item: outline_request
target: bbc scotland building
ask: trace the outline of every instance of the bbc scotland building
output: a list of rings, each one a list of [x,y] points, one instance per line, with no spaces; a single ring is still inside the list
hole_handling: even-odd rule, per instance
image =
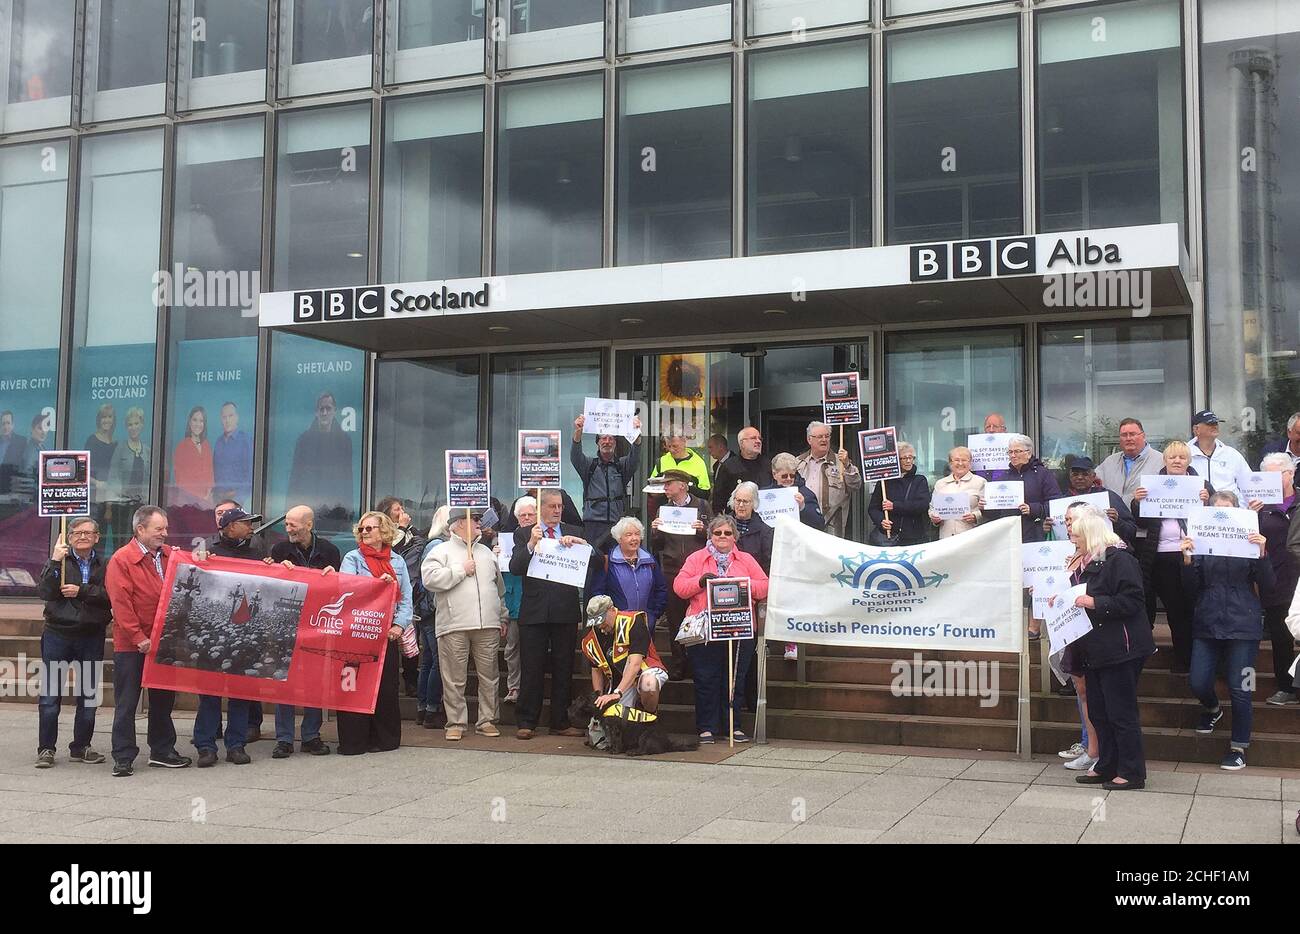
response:
[[[1121,417],[1140,416],[1153,445],[1188,436],[1191,412],[1209,405],[1224,419],[1224,438],[1254,459],[1299,407],[1300,129],[1283,108],[1300,97],[1300,5],[1290,0],[1013,0],[960,3],[936,0],[0,0],[0,554],[0,596],[29,596],[52,534],[34,508],[33,464],[38,449],[90,449],[95,509],[110,549],[125,539],[136,504],[161,502],[179,545],[211,532],[214,498],[231,495],[272,519],[299,501],[316,506],[322,529],[343,536],[361,509],[389,493],[403,498],[421,526],[444,496],[443,449],[489,447],[496,495],[514,495],[518,429],[569,428],[587,396],[623,396],[644,402],[643,477],[666,429],[683,428],[694,443],[756,423],[770,452],[802,450],[805,423],[820,412],[819,374],[857,370],[870,424],[896,426],[931,478],[990,411],[1033,438],[1047,463],[1113,450]]]

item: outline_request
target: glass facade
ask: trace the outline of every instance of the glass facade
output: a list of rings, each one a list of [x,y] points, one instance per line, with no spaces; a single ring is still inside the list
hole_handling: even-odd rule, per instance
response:
[[[599,75],[594,75],[504,86],[498,100],[496,175],[495,273],[500,274],[539,272],[600,266],[601,260],[603,185],[603,85]]]
[[[870,174],[870,104],[868,46],[862,41],[848,41],[766,52],[750,57],[748,127],[746,157],[748,254],[781,253],[871,245]]]
[[[481,271],[483,187],[483,94],[477,90],[394,100],[385,105],[382,264],[384,281],[415,281],[476,275]]]
[[[953,27],[936,28],[886,35],[886,61],[886,235],[889,243],[960,239],[1020,233],[1023,229],[1021,203],[1021,130],[1018,26],[1015,20],[1000,19]]]
[[[71,94],[73,75],[72,45],[68,38],[74,33],[75,0],[11,0],[0,5],[0,38],[0,54],[8,65],[0,70],[0,78],[4,83],[3,108],[0,112],[0,132],[11,133],[68,125],[71,117]]]
[[[471,0],[0,0],[0,595],[29,592],[49,524],[33,519],[29,452],[51,444],[92,450],[93,507],[110,549],[125,538],[132,504],[157,500],[172,509],[176,542],[210,531],[210,500],[232,493],[272,520],[297,501],[317,507],[325,532],[342,534],[363,505],[392,492],[422,515],[442,492],[440,449],[449,442],[490,446],[501,489],[511,489],[513,433],[522,427],[568,427],[586,393],[626,391],[700,430],[734,432],[754,420],[778,446],[794,446],[809,414],[802,390],[812,369],[849,366],[844,348],[880,347],[872,404],[918,448],[927,474],[994,409],[1035,437],[1050,460],[1113,447],[1112,416],[1136,413],[1155,440],[1181,435],[1193,404],[1217,410],[1226,440],[1254,461],[1300,407],[1300,261],[1288,228],[1300,217],[1300,144],[1286,107],[1300,96],[1300,7],[1288,0],[1199,0],[1195,18],[1176,0],[1084,0],[1019,8],[967,0],[543,0],[505,5]],[[570,270],[1155,223],[1183,225],[1191,306],[1119,321],[1114,312],[1030,315],[1014,296],[981,312],[961,309],[961,290],[929,312],[905,294],[857,317],[849,295],[834,315],[762,319],[767,356],[746,356],[755,333],[727,333],[683,302],[656,327],[593,325],[582,346],[545,350],[559,338],[534,329],[526,352],[482,341],[410,349],[448,357],[395,360],[290,334],[260,332],[243,299],[252,291]],[[690,398],[684,376],[708,383]]]
[[[616,254],[619,265],[717,258],[731,255],[731,68],[726,58],[628,71],[620,78],[617,146]]]
[[[1157,2],[1122,3],[1096,8],[1046,13],[1038,18],[1037,126],[1039,162],[1039,230],[1073,230],[1185,221],[1183,82],[1180,4],[1173,0]]]

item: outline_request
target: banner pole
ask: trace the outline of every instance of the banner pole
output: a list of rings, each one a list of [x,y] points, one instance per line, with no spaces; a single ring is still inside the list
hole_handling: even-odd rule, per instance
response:
[[[887,488],[885,479],[881,480],[882,503],[888,500]],[[889,510],[884,510],[884,519],[892,521]]]
[[[839,449],[844,449],[844,425],[842,422],[839,426]]]
[[[68,546],[67,531],[67,516],[60,516],[61,528],[59,543]],[[67,584],[67,558],[66,554],[60,563],[60,587]]]
[[[1020,760],[1029,761],[1032,756],[1030,704],[1030,642],[1028,634],[1028,610],[1022,610],[1022,646],[1019,655],[1018,699],[1017,712],[1018,725],[1017,736],[1017,750]],[[1044,668],[1042,675],[1045,680],[1048,674]]]
[[[729,686],[728,701],[729,743],[729,748],[734,748],[735,743],[734,700],[735,689],[734,670],[734,640],[729,639],[727,643],[728,649],[728,682]]]
[[[758,744],[767,744],[766,727],[767,708],[766,681],[767,655],[765,634],[760,633],[756,640],[756,656],[754,662],[756,666],[757,694],[754,733],[754,741]]]

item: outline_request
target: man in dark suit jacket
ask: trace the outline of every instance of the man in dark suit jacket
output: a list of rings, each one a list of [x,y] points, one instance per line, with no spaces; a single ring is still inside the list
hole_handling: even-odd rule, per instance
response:
[[[549,657],[552,676],[550,726],[551,735],[580,736],[585,732],[567,721],[567,712],[570,701],[577,636],[582,624],[582,588],[526,576],[535,547],[543,537],[559,539],[563,545],[584,543],[582,526],[561,521],[565,503],[559,490],[541,490],[537,525],[515,530],[515,543],[510,562],[510,572],[522,578],[523,588],[519,618],[519,633],[521,676],[517,707],[517,738],[531,740],[538,725],[543,703],[544,675]]]

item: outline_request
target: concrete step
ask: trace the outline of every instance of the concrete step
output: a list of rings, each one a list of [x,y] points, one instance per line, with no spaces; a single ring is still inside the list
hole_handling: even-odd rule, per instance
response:
[[[1143,727],[1144,754],[1148,760],[1187,762],[1218,763],[1228,751],[1229,733],[1221,722],[1212,735],[1204,736],[1193,731],[1163,727]],[[1247,756],[1250,766],[1300,769],[1300,735],[1253,732]],[[1079,739],[1079,727],[1076,723],[1034,723],[1032,735],[1033,752],[1048,753],[1067,748]]]

